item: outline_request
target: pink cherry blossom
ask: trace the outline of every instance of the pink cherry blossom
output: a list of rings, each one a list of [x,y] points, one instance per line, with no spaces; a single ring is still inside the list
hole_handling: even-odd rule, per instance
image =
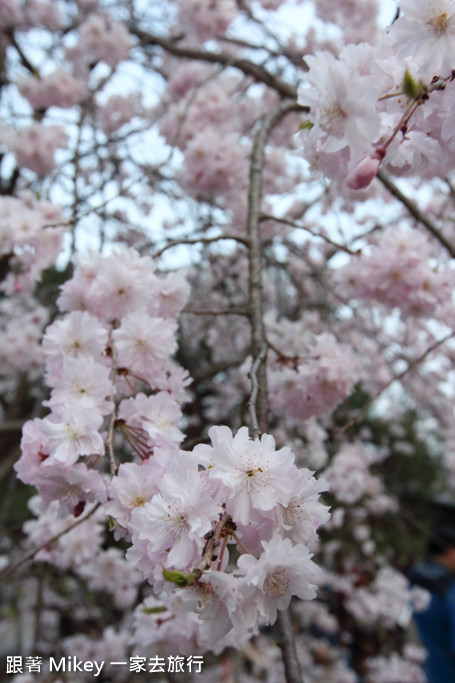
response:
[[[147,381],[153,382],[163,375],[163,364],[173,352],[176,347],[174,335],[175,331],[175,323],[171,320],[152,317],[144,312],[133,312],[124,316],[119,328],[114,330],[113,337],[117,354],[117,360],[118,366],[126,369]]]
[[[55,414],[42,420],[42,430],[46,438],[45,451],[54,459],[67,464],[75,463],[79,457],[94,454],[103,455],[105,448],[103,440],[98,430],[102,423],[102,416],[92,408],[88,409],[76,405],[71,407],[71,411],[66,414],[62,410],[57,418]]]
[[[221,508],[206,492],[201,479],[195,470],[186,468],[176,472],[165,473],[158,485],[159,492],[150,501],[133,511],[131,518],[132,537],[133,547],[136,541],[145,541],[149,560],[155,565],[175,566],[179,568],[186,568],[197,562],[198,553],[202,550],[204,534],[211,530],[212,523],[217,521]]]
[[[59,375],[55,377],[52,373],[48,376],[48,383],[52,382],[53,386],[50,399],[45,403],[56,412],[64,410],[69,401],[75,405],[87,410],[93,409],[103,414],[109,413],[113,407],[112,401],[107,398],[113,395],[115,390],[110,378],[110,368],[96,362],[92,357],[67,358],[63,361]]]
[[[215,487],[217,499],[222,503],[226,503],[226,509],[236,522],[247,524],[252,510],[269,510],[279,504],[287,505],[293,492],[294,484],[293,479],[297,470],[294,464],[294,455],[290,449],[286,447],[276,451],[273,436],[264,434],[261,439],[253,440],[249,438],[247,428],[241,428],[234,437],[228,427],[211,427],[208,433],[213,446],[197,445],[193,452],[198,462],[206,467],[208,482]]]
[[[250,555],[242,555],[238,561],[239,572],[243,575],[245,583],[256,588],[255,599],[259,610],[268,623],[274,623],[277,616],[277,610],[282,610],[287,608],[293,595],[305,599],[313,599],[316,594],[316,587],[312,582],[317,574],[318,568],[311,559],[311,555],[307,547],[303,545],[293,545],[289,539],[284,539],[276,536],[269,542],[263,542],[263,554],[257,559]]]
[[[370,155],[368,156],[364,156],[349,172],[346,178],[346,184],[350,189],[357,190],[366,188],[372,181],[376,175],[380,165],[380,159]]]

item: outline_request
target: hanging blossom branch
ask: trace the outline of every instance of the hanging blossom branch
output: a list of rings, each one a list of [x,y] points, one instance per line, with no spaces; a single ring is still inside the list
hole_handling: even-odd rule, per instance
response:
[[[287,100],[282,102],[264,116],[255,136],[250,165],[248,203],[247,232],[249,239],[249,290],[253,364],[250,374],[252,388],[249,404],[252,436],[257,439],[261,432],[266,431],[268,406],[266,365],[267,345],[264,323],[262,273],[263,262],[262,243],[260,235],[262,187],[265,149],[270,135],[275,125],[289,112],[305,110],[294,101]],[[280,646],[282,653],[287,683],[303,683],[297,657],[294,639],[288,611],[278,611],[277,620]]]

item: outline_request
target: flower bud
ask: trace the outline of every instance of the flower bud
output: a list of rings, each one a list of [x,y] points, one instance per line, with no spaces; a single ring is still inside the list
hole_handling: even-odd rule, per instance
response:
[[[346,184],[350,189],[357,190],[364,189],[369,185],[376,175],[382,160],[376,156],[369,155],[361,158],[359,162],[354,166],[348,174],[346,180]]]

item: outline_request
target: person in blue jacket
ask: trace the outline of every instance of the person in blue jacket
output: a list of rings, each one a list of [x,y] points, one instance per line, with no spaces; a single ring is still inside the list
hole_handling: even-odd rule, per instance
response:
[[[426,610],[414,613],[414,619],[422,644],[426,649],[428,654],[425,664],[425,672],[429,683],[455,683],[455,526],[440,526],[431,537],[428,543],[428,555],[425,560],[413,566],[409,574],[409,578],[412,583],[428,590],[431,594],[431,600]]]

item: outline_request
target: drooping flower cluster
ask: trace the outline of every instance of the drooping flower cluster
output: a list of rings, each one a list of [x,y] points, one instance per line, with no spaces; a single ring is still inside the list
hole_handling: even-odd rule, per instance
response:
[[[251,439],[245,426],[234,437],[229,427],[212,427],[209,431],[212,446],[199,444],[190,452],[181,451],[181,403],[185,398],[186,375],[172,362],[176,329],[175,317],[187,298],[187,285],[179,275],[160,278],[154,272],[152,260],[126,248],[104,257],[94,253],[78,259],[74,274],[62,287],[58,303],[63,315],[47,328],[43,341],[50,414],[24,424],[21,458],[15,466],[20,479],[37,487],[48,511],[25,529],[36,543],[47,533],[51,537],[94,504],[100,505],[92,535],[94,546],[86,546],[91,562],[66,556],[63,543],[42,557],[66,568],[72,565],[92,588],[102,587],[100,575],[104,568],[122,584],[128,579],[116,550],[101,551],[99,521],[109,516],[116,538],[123,537],[131,544],[127,554],[131,569],[137,568],[174,612],[197,612],[198,648],[217,649],[242,642],[258,629],[258,617],[273,624],[278,610],[286,609],[293,595],[307,600],[315,597],[317,569],[307,543],[316,539],[317,528],[329,518],[328,509],[317,500],[328,484],[323,480],[317,481],[310,470],[297,468],[291,448],[276,449],[273,437],[265,434],[258,440]],[[83,535],[82,526],[67,537],[69,546]],[[122,461],[118,467],[119,447]]]
[[[153,458],[138,466],[133,463],[124,463],[111,485],[111,501],[107,509],[132,540],[127,556],[146,576],[156,592],[160,590],[167,609],[172,614],[196,610],[199,633],[197,641],[200,648],[220,650],[227,645],[237,645],[256,631],[259,615],[269,624],[275,622],[277,609],[286,609],[293,594],[306,600],[314,597],[317,569],[307,545],[308,541],[315,538],[318,526],[328,520],[328,509],[317,500],[327,484],[322,480],[317,481],[308,470],[297,468],[290,448],[275,450],[275,440],[268,434],[257,440],[249,438],[247,428],[241,428],[235,437],[227,427],[213,427],[208,431],[212,445],[197,445],[191,453],[183,452],[158,465]],[[235,547],[240,555],[235,563],[229,558],[229,547]],[[171,581],[189,583],[185,589],[176,588]],[[218,542],[208,551],[214,536]],[[163,567],[170,573],[163,577]]]
[[[79,261],[72,279],[64,285],[59,302],[60,310],[69,312],[47,328],[43,341],[43,350],[46,357],[46,382],[52,389],[46,405],[52,410],[48,416],[32,420],[24,426],[21,458],[15,467],[22,480],[37,487],[46,501],[59,500],[64,513],[81,508],[87,502],[106,502],[107,482],[99,467],[107,448],[108,435],[103,431],[116,421],[127,437],[133,440],[137,431],[136,452],[146,458],[163,441],[182,440],[177,427],[169,437],[166,419],[176,423],[180,416],[179,400],[183,397],[186,380],[183,372],[174,366],[170,356],[174,350],[175,315],[183,304],[187,294],[185,282],[177,277],[173,286],[154,274],[152,261],[131,250],[122,250],[105,259],[93,254]],[[134,406],[124,400],[116,416],[116,401],[136,390],[142,384],[157,393],[148,399],[139,392]],[[139,411],[139,415],[134,422],[134,414]],[[145,420],[149,429],[143,429]]]

